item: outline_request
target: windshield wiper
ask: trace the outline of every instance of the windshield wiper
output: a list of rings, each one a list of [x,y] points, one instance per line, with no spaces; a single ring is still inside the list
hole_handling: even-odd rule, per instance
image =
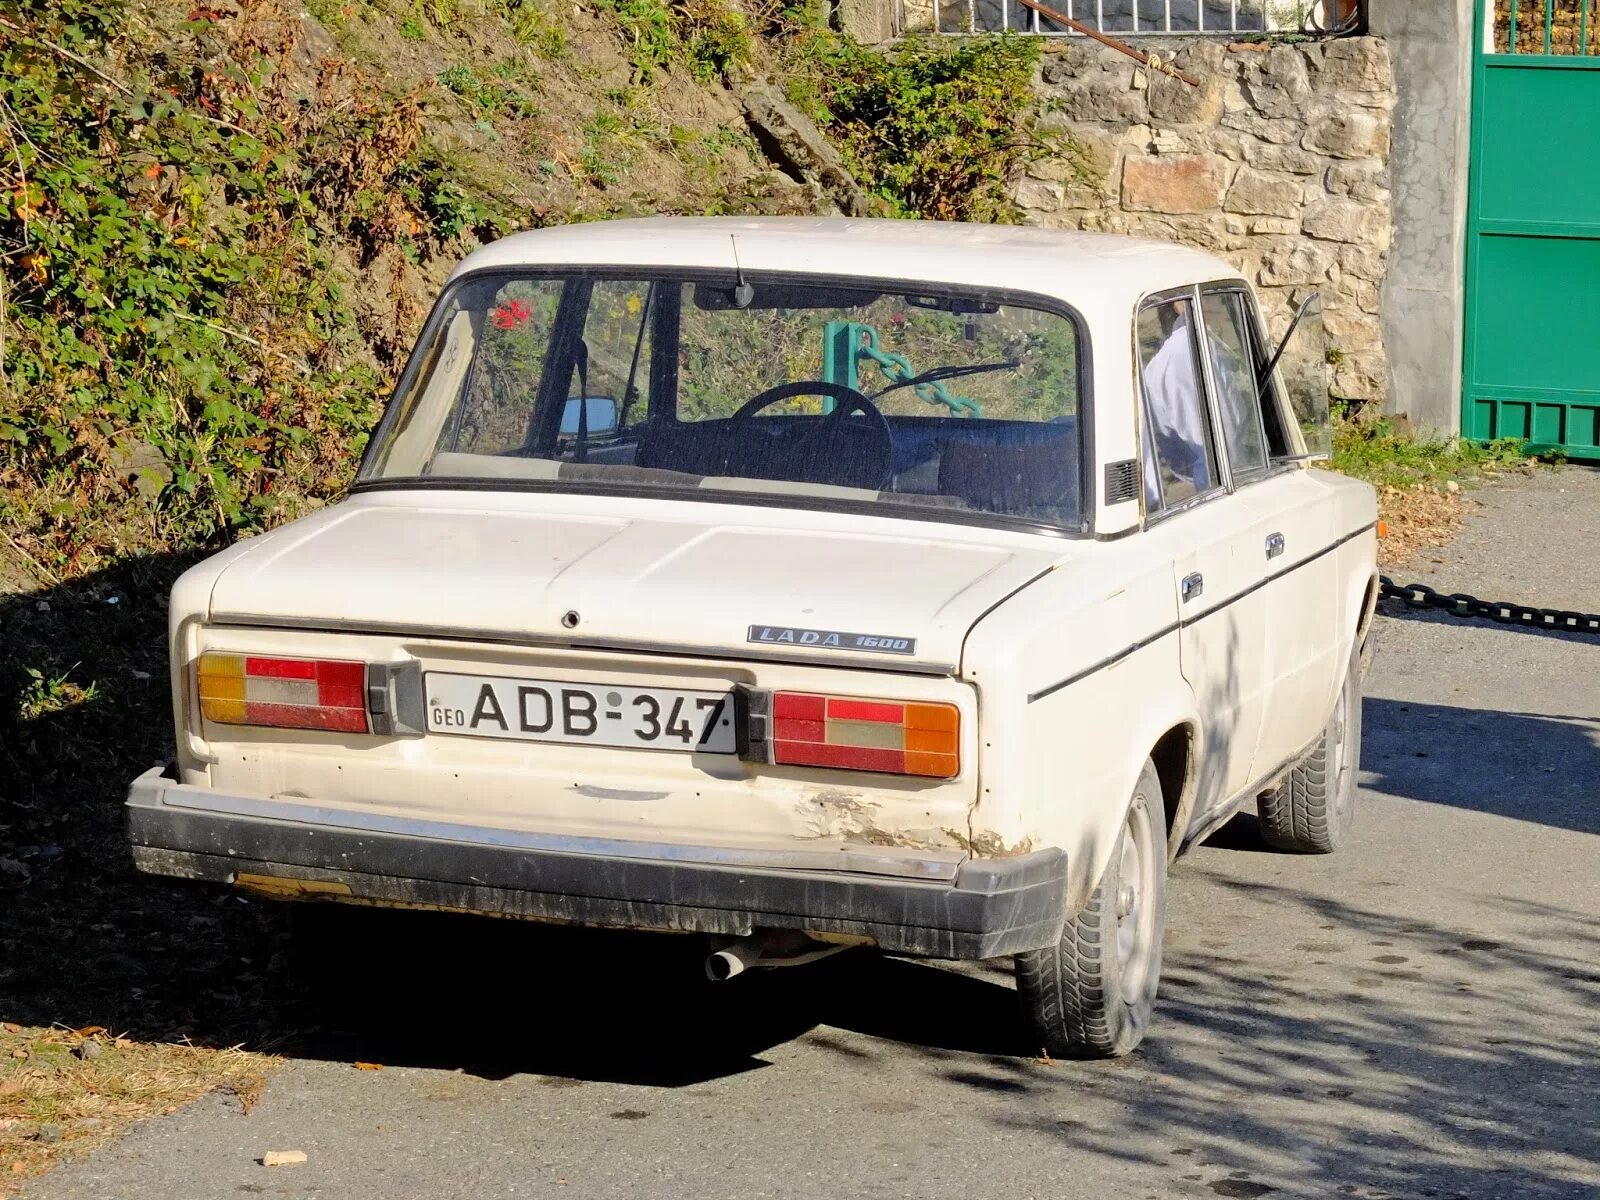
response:
[[[937,367],[911,377],[893,383],[876,393],[871,398],[876,399],[896,390],[949,379],[1016,368],[1020,366],[1020,360],[1013,360],[993,363]]]

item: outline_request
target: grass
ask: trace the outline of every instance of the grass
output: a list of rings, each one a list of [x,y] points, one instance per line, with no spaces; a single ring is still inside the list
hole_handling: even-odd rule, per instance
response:
[[[1385,419],[1370,421],[1341,420],[1335,424],[1333,468],[1381,487],[1403,488],[1444,485],[1477,479],[1485,474],[1522,466],[1529,461],[1519,439],[1501,439],[1484,445],[1458,438],[1418,437],[1399,432]]]
[[[1532,470],[1540,460],[1528,457],[1520,440],[1504,439],[1482,444],[1459,438],[1414,436],[1397,430],[1387,419],[1361,420],[1342,418],[1334,422],[1332,469],[1373,484],[1378,493],[1379,511],[1387,531],[1380,545],[1380,563],[1386,567],[1401,566],[1428,548],[1450,542],[1461,525],[1464,505],[1462,488],[1505,472]]]
[[[155,1112],[169,1112],[221,1086],[230,1089],[247,1111],[261,1089],[270,1060],[236,1049],[210,1049],[194,1045],[141,1043],[100,1029],[30,1029],[9,1023],[0,1024],[0,1192],[41,1171],[62,1156],[82,1153],[113,1138],[129,1122]]]

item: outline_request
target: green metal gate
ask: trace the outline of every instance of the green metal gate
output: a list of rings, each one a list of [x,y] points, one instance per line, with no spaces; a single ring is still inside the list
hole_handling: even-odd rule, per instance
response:
[[[1470,438],[1523,437],[1538,451],[1558,450],[1573,458],[1600,459],[1600,0],[1479,0],[1475,56],[1468,233],[1463,432]]]

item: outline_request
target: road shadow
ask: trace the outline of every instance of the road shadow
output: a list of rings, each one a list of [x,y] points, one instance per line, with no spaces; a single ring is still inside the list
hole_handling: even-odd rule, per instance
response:
[[[1403,917],[1299,889],[1243,880],[1191,863],[1189,867],[1225,893],[1233,919],[1317,932],[1296,947],[1306,966],[1276,974],[1216,939],[1169,949],[1153,1036],[1128,1060],[1056,1065],[1021,1059],[975,1071],[968,1063],[929,1065],[942,1080],[971,1087],[975,1106],[1007,1142],[1021,1134],[1045,1138],[1070,1150],[1088,1178],[1120,1163],[1162,1169],[1174,1195],[1455,1197],[1589,1200],[1600,1177],[1600,1100],[1594,1089],[1595,1047],[1600,1041],[1600,916],[1491,896],[1483,900],[1513,920],[1518,933],[1489,941],[1452,920]],[[1005,1104],[983,1103],[999,1086]]]
[[[1364,705],[1363,786],[1394,796],[1510,818],[1582,833],[1600,833],[1600,716],[1560,717],[1367,697]]]

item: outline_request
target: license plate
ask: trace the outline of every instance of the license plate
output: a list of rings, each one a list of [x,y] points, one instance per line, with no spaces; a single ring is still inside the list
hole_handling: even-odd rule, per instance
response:
[[[428,732],[507,739],[726,754],[735,753],[732,693],[633,687],[431,672],[425,674]]]

